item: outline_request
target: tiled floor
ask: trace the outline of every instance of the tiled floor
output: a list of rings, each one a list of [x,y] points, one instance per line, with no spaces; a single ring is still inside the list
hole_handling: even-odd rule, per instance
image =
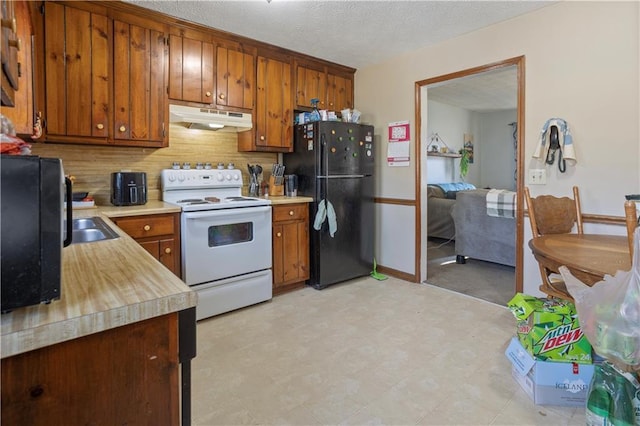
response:
[[[515,329],[515,320],[507,308],[429,285],[414,284],[391,278],[384,282],[366,277],[318,291],[308,288],[276,297],[271,301],[199,322],[197,327],[198,353],[193,363],[193,425],[271,424],[275,425],[364,424],[413,425],[585,425],[584,408],[536,406],[512,378],[504,350]]]

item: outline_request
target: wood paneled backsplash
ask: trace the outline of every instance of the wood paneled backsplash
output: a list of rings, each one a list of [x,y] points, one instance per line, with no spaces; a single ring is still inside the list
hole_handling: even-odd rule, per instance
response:
[[[247,164],[261,164],[265,171],[262,176],[267,179],[272,164],[277,162],[277,154],[273,153],[248,152],[244,153],[237,152],[237,134],[233,132],[197,130],[188,129],[178,124],[170,124],[170,143],[168,148],[143,148],[37,143],[32,144],[32,153],[44,157],[62,158],[65,174],[75,176],[74,192],[87,192],[94,197],[97,205],[110,205],[111,172],[120,171],[147,172],[148,200],[159,200],[161,197],[159,176],[162,169],[170,168],[173,162],[190,162],[193,168],[197,162],[211,162],[214,167],[220,162],[225,164],[232,163],[243,172],[243,194],[247,194],[249,179]]]

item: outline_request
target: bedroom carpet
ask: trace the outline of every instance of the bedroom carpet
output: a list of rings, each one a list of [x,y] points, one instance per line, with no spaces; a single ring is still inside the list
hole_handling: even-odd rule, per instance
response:
[[[466,264],[458,265],[455,261],[454,241],[433,238],[428,240],[428,252],[427,279],[425,283],[505,306],[515,293],[515,268],[508,266],[468,258]]]

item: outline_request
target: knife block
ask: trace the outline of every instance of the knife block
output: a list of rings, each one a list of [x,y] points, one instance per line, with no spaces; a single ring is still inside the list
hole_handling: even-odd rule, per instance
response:
[[[274,176],[270,176],[269,181],[269,195],[272,196],[283,196],[284,194],[284,181],[280,184],[276,184],[275,182],[275,178]]]

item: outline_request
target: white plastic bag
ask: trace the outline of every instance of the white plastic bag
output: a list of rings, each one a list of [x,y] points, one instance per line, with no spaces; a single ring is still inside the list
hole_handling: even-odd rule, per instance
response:
[[[561,274],[565,281],[567,289],[575,301],[575,305],[582,330],[597,354],[615,363],[628,365],[636,369],[640,366],[640,227],[634,232],[634,254],[631,271],[618,271],[615,276],[606,275],[603,280],[590,287],[573,276],[567,268],[563,266],[559,268]]]

